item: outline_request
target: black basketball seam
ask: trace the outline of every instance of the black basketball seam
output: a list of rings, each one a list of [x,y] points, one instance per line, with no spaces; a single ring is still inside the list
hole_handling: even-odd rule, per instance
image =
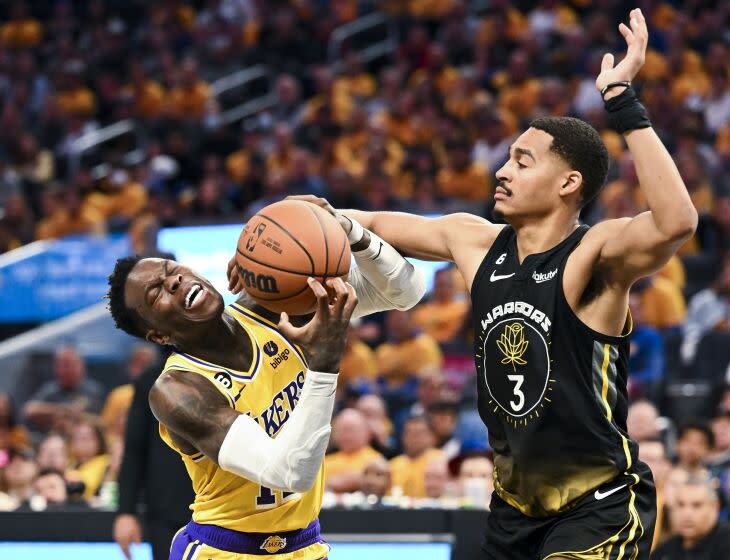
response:
[[[345,236],[343,240],[343,242],[341,250],[336,267],[336,272],[339,272],[339,267],[341,263],[344,252],[345,246],[347,245],[348,241],[347,236]]]
[[[257,215],[271,222],[276,225],[288,236],[302,249],[309,259],[312,271],[309,275],[314,275],[314,269],[315,269],[313,260],[311,256],[305,247],[289,232],[286,229],[273,219],[263,214],[259,213]],[[258,264],[264,264],[263,262]]]
[[[308,210],[312,213],[316,220],[319,226],[322,233],[324,242],[325,250],[325,269],[323,277],[328,277],[328,260],[329,262],[328,253],[328,242],[326,233],[322,224],[316,212],[311,208],[307,206]]]
[[[332,278],[340,276],[340,274],[317,274],[304,272],[294,271],[278,267],[265,262],[262,262],[255,259],[244,253],[237,248],[237,253],[241,255],[247,259],[255,263],[278,271],[287,273],[292,274],[304,276],[320,277],[327,278],[332,277]]]

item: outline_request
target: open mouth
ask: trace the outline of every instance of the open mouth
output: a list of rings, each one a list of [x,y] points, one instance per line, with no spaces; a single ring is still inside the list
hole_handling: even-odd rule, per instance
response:
[[[197,302],[202,301],[203,297],[204,291],[203,287],[198,283],[192,285],[187,294],[185,300],[185,307],[189,309],[193,307]]]

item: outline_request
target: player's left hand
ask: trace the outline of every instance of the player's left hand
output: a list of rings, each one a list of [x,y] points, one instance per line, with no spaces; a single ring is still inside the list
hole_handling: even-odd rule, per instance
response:
[[[307,202],[318,206],[328,212],[336,218],[345,232],[348,235],[352,227],[352,222],[341,213],[338,211],[324,198],[313,195],[290,195],[284,200],[295,200]]]
[[[229,260],[227,267],[227,276],[229,284],[228,289],[231,293],[235,295],[241,292],[243,289],[244,284],[236,266],[236,261],[235,256]]]
[[[628,47],[626,55],[623,60],[614,67],[614,55],[606,52],[602,60],[601,71],[596,80],[596,86],[599,91],[611,82],[626,81],[631,81],[636,75],[644,64],[648,39],[648,31],[645,18],[640,9],[634,9],[629,13],[630,28],[623,23],[619,24],[619,30],[625,39]],[[607,100],[621,93],[626,88],[616,87],[606,92],[604,99]]]

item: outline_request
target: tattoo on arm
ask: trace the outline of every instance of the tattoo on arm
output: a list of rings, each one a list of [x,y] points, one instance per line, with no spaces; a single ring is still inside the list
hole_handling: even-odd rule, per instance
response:
[[[177,370],[173,370],[162,375],[155,383],[149,395],[150,406],[156,418],[177,435],[183,438],[198,450],[217,463],[220,447],[231,425],[240,414],[231,408],[223,395],[209,381],[198,374]]]

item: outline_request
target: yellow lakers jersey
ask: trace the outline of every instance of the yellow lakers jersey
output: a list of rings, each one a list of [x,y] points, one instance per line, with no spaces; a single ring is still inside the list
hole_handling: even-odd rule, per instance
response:
[[[225,308],[251,337],[254,354],[251,367],[248,371],[237,371],[216,365],[183,353],[173,353],[167,360],[163,372],[170,370],[183,370],[197,373],[209,379],[227,399],[231,407],[243,414],[249,415],[274,439],[290,416],[302,391],[307,370],[304,358],[299,349],[278,331],[273,323],[235,303]],[[164,425],[160,424],[160,433],[163,440],[181,455],[192,482],[196,497],[191,507],[194,521],[203,524],[210,524],[242,532],[271,532],[288,531],[304,528],[317,517],[321,506],[324,484],[324,472],[322,466],[312,488],[305,493],[290,493],[265,487],[222,469],[202,453],[187,456],[175,446]]]

